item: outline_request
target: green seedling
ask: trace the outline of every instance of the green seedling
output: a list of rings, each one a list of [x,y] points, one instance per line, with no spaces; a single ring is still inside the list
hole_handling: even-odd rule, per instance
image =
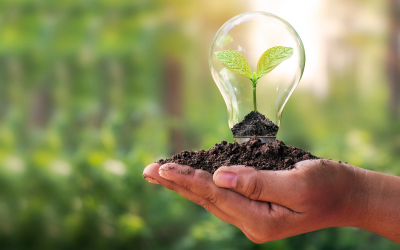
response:
[[[243,55],[236,51],[230,50],[220,51],[215,53],[218,59],[222,62],[225,67],[234,72],[245,77],[249,78],[252,83],[253,91],[253,100],[254,110],[257,111],[256,94],[256,88],[258,80],[262,77],[270,72],[280,64],[280,63],[289,58],[293,55],[293,48],[280,46],[276,46],[269,49],[264,52],[260,58],[257,65],[257,72],[252,73],[249,65],[246,59]]]

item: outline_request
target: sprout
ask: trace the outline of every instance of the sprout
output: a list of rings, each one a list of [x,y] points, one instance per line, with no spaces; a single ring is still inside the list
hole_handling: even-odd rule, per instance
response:
[[[257,65],[257,72],[252,73],[249,65],[246,59],[243,55],[238,52],[231,50],[220,51],[215,53],[217,57],[223,64],[227,68],[232,71],[245,77],[249,78],[252,83],[253,89],[253,100],[254,110],[257,111],[256,94],[256,86],[259,79],[270,72],[280,64],[280,63],[289,58],[293,55],[293,48],[280,46],[276,46],[269,49],[264,52],[260,58]]]

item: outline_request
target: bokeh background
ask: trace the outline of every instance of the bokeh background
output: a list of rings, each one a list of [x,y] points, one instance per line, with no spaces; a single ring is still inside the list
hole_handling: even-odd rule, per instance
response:
[[[219,220],[200,207],[172,192],[142,179],[143,168],[150,163],[183,150],[208,149],[221,140],[232,141],[225,104],[208,70],[208,50],[214,34],[225,21],[242,12],[260,10],[271,12],[287,20],[297,30],[305,45],[307,60],[304,78],[286,105],[278,138],[289,145],[302,148],[322,157],[345,161],[360,167],[400,176],[400,0],[273,0],[255,1],[219,0],[150,0],[52,1],[2,0],[0,4],[0,249],[286,249],[396,249],[396,244],[375,234],[356,228],[330,228],[260,245],[253,244],[236,228]]]

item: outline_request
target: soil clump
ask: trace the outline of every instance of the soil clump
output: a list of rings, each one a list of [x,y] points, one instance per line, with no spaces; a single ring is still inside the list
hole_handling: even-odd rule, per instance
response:
[[[162,164],[171,163],[175,163],[192,167],[196,169],[201,169],[209,172],[213,174],[219,167],[224,166],[240,165],[251,166],[258,170],[289,170],[294,168],[294,164],[300,161],[315,159],[321,159],[318,157],[313,155],[308,152],[298,148],[285,145],[283,142],[278,140],[264,144],[261,141],[258,137],[254,136],[248,141],[240,144],[236,143],[228,143],[224,140],[219,144],[215,144],[215,146],[208,150],[188,151],[184,151],[175,155],[168,159],[162,159],[156,162]]]
[[[262,114],[257,111],[252,111],[247,115],[246,115],[242,121],[234,125],[231,129],[233,136],[254,136],[252,135],[261,136],[275,136],[280,128]]]

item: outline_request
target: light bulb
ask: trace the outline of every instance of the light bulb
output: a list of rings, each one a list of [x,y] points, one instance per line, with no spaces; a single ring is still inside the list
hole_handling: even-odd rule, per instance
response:
[[[305,54],[302,42],[298,34],[288,22],[270,13],[264,12],[247,12],[236,16],[225,23],[217,32],[210,47],[209,62],[211,73],[223,97],[227,107],[229,118],[229,127],[235,130],[249,113],[255,109],[271,121],[270,125],[276,127],[264,135],[256,128],[257,124],[250,123],[244,124],[250,128],[246,133],[242,132],[234,134],[234,141],[241,142],[248,140],[252,135],[256,135],[264,142],[275,140],[281,121],[283,108],[302,77],[305,64]]]

